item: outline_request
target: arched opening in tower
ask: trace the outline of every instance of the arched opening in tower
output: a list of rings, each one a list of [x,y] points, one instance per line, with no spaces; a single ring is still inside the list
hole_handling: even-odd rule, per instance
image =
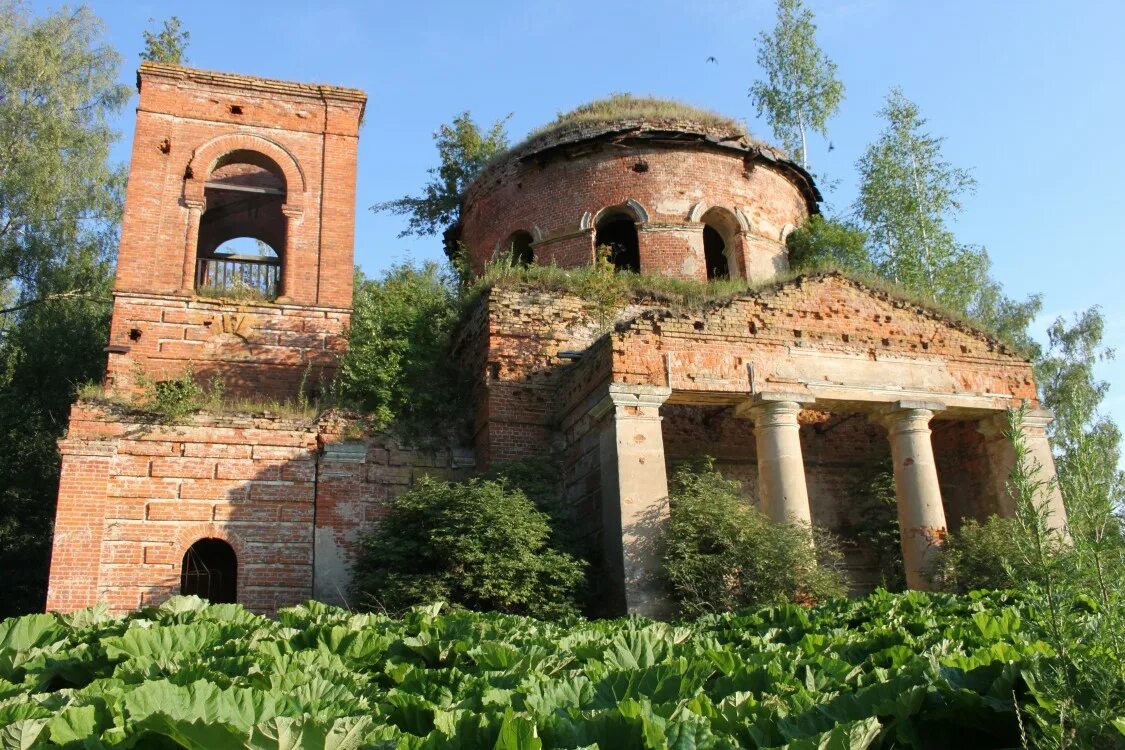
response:
[[[502,248],[502,252],[509,253],[513,265],[525,267],[534,264],[533,237],[529,232],[521,230],[511,234]]]
[[[608,253],[608,259],[614,266],[616,271],[640,272],[639,242],[635,222],[632,216],[621,213],[613,213],[599,220],[596,227],[595,244],[600,252],[604,247]]]
[[[233,548],[225,541],[213,538],[205,538],[199,540],[189,547],[182,560],[180,589],[182,595],[195,595],[214,603],[235,603],[237,596],[237,560]]]
[[[286,199],[286,184],[282,170],[273,160],[257,152],[241,150],[232,152],[220,159],[205,183],[206,209],[200,220],[197,253],[196,290],[202,296],[273,299],[280,294],[281,271],[286,243],[287,221],[281,209]]]
[[[719,231],[709,225],[705,225],[703,230],[704,252],[708,280],[728,279],[730,275],[728,258],[726,251],[726,243]]]

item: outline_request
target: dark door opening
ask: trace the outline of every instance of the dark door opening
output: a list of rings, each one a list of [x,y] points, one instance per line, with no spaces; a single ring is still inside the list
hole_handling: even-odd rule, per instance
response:
[[[711,226],[705,224],[703,233],[705,260],[708,280],[729,279],[729,266],[726,251],[726,244],[721,234]]]
[[[609,260],[617,271],[630,271],[636,273],[640,272],[639,244],[635,222],[632,217],[621,214],[614,214],[599,221],[596,230],[595,244],[597,248],[609,247]]]
[[[235,552],[228,543],[219,539],[209,538],[199,540],[188,549],[183,558],[181,571],[181,595],[196,595],[213,603],[235,603],[237,596],[237,564]]]

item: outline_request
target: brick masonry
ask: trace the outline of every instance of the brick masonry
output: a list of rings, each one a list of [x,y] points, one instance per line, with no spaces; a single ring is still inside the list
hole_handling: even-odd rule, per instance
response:
[[[349,420],[330,416],[312,422],[276,417],[198,415],[182,424],[163,425],[142,421],[128,412],[80,402],[72,408],[69,433],[61,445],[64,456],[47,608],[66,612],[103,601],[119,612],[158,602],[180,591],[181,564],[188,547],[202,538],[222,539],[233,547],[237,560],[237,600],[253,610],[265,613],[312,598],[339,603],[346,601],[350,570],[361,538],[384,513],[388,503],[420,477],[460,478],[473,468],[471,451],[452,449],[423,450],[404,445],[387,435],[352,442],[341,439]]]
[[[660,122],[660,133],[676,132],[680,140],[671,141],[648,136],[653,124],[628,129],[624,123],[566,135],[530,148],[519,149],[484,173],[467,193],[456,238],[467,248],[477,269],[508,248],[509,238],[518,230],[531,233],[536,263],[575,267],[593,263],[597,219],[612,212],[625,213],[637,223],[641,272],[706,281],[703,238],[705,222],[716,228],[726,241],[733,276],[765,280],[788,268],[783,239],[818,208],[806,173],[780,157],[762,158],[763,149],[716,137],[696,122]]]
[[[188,366],[229,377],[232,392],[249,394],[248,384],[263,383],[276,395],[295,395],[293,371],[330,369],[343,340],[352,298],[357,135],[367,97],[360,91],[216,73],[147,62],[138,70],[139,103],[121,233],[109,370],[110,378],[124,382],[138,364],[160,378],[177,376]],[[247,234],[270,243],[282,258],[282,304],[218,305],[194,297],[196,248],[207,250],[227,239]],[[225,212],[208,236],[200,236],[201,217],[208,218],[208,181],[224,181],[252,187],[260,186],[263,178],[283,192],[275,224],[261,224],[233,213],[230,205],[212,205],[212,210]]]

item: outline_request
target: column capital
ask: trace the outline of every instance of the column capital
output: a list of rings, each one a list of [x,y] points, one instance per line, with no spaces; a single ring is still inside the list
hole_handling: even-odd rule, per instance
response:
[[[639,419],[660,419],[657,410],[671,395],[671,388],[667,387],[643,384],[609,383],[603,390],[600,397],[589,413],[595,420],[599,420],[612,410],[619,413],[626,408],[631,407],[637,411],[632,417]]]
[[[291,220],[299,220],[303,215],[304,211],[303,206],[290,203],[286,203],[281,206],[281,211],[284,216]]]
[[[929,431],[929,423],[935,413],[945,409],[945,405],[939,402],[903,400],[891,403],[880,412],[881,421],[891,434],[916,431]]]
[[[795,392],[766,392],[755,394],[749,399],[736,405],[734,411],[735,417],[756,421],[770,415],[782,415],[791,413],[795,416],[801,409],[803,404],[810,404],[815,402],[815,397],[810,394]]]
[[[1023,433],[1031,435],[1045,435],[1047,428],[1054,422],[1055,415],[1053,411],[1048,409],[1029,409],[1024,412],[1022,422]],[[980,420],[976,430],[988,439],[1002,437],[1006,438],[1009,426],[1007,410],[990,415]]]
[[[205,212],[206,208],[206,199],[192,196],[183,196],[183,205],[190,210],[197,211],[201,213]]]

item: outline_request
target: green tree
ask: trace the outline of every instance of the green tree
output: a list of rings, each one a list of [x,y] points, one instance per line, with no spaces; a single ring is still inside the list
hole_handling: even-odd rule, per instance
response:
[[[777,21],[772,33],[760,32],[757,62],[766,75],[766,80],[755,82],[749,91],[760,117],[765,112],[775,135],[807,170],[808,166],[807,134],[809,130],[827,137],[827,121],[835,115],[844,96],[844,85],[836,77],[836,67],[816,43],[816,27],[813,14],[800,0],[777,0]]]
[[[21,4],[0,3],[0,285],[12,300],[0,313],[10,314],[47,300],[76,297],[98,291],[87,274],[73,274],[68,280],[76,286],[64,289],[52,284],[63,277],[53,271],[72,262],[96,267],[86,256],[108,257],[113,250],[125,171],[109,166],[109,147],[118,135],[108,126],[109,117],[127,101],[130,89],[117,83],[118,54],[101,41],[102,24],[88,9],[64,10],[33,20]],[[52,278],[49,288],[42,282]]]
[[[385,211],[409,217],[407,227],[398,236],[430,236],[438,234],[458,220],[463,192],[492,158],[507,148],[508,142],[505,127],[508,117],[496,121],[485,133],[466,111],[455,117],[452,124],[443,124],[433,136],[439,152],[440,166],[427,170],[431,177],[420,196],[408,196],[375,204],[372,209],[377,212]]]
[[[376,427],[384,427],[394,422],[415,432],[431,432],[442,427],[443,419],[455,420],[461,401],[459,373],[449,354],[458,314],[455,283],[437,264],[430,262],[419,267],[408,263],[393,266],[378,280],[357,279],[348,348],[342,360],[338,378],[340,394],[344,401],[369,412]]]
[[[127,100],[129,89],[116,83],[119,55],[102,42],[102,24],[88,9],[64,10],[33,19],[22,4],[0,2],[0,284],[5,302],[0,318],[0,439],[6,447],[0,454],[0,570],[7,571],[0,603],[0,616],[42,608],[60,459],[55,441],[63,434],[77,383],[98,378],[104,371],[109,309],[107,301],[124,173],[108,164],[109,147],[116,137],[107,119]]]
[[[164,20],[159,31],[146,30],[143,32],[144,48],[140,54],[141,60],[178,65],[186,64],[188,60],[185,54],[190,38],[190,32],[182,28],[182,22],[176,15]],[[153,23],[155,19],[149,19],[149,24]]]
[[[809,217],[805,224],[788,235],[787,244],[790,268],[795,271],[808,271],[823,267],[834,267],[846,272],[869,274],[874,270],[866,244],[866,234],[852,223],[825,217],[818,214]]]
[[[1078,314],[1069,325],[1064,318],[1057,318],[1048,329],[1048,347],[1035,366],[1043,405],[1055,412],[1055,419],[1050,429],[1050,437],[1055,451],[1059,484],[1074,525],[1092,512],[1120,508],[1125,497],[1125,480],[1119,471],[1121,431],[1111,419],[1100,412],[1100,407],[1108,391],[1109,384],[1096,378],[1095,367],[1099,362],[1113,359],[1115,352],[1103,345],[1105,319],[1096,305]],[[1078,508],[1078,498],[1092,502],[1096,508]]]
[[[547,515],[537,510],[525,494],[500,482],[476,479],[462,483],[440,482],[424,476],[408,491],[396,499],[374,533],[365,542],[356,568],[355,585],[362,604],[398,613],[416,604],[443,601],[475,610],[548,617],[576,613],[575,594],[583,580],[584,563],[548,544],[551,531]]]
[[[875,271],[914,294],[969,316],[1027,346],[1031,346],[1025,328],[1040,307],[1037,296],[1020,303],[1004,296],[1001,287],[988,275],[990,262],[985,249],[960,243],[948,225],[962,209],[962,200],[976,188],[971,174],[947,161],[942,151],[943,139],[927,133],[918,107],[897,88],[891,91],[880,113],[887,125],[858,163],[860,183],[854,211],[867,234]]]

